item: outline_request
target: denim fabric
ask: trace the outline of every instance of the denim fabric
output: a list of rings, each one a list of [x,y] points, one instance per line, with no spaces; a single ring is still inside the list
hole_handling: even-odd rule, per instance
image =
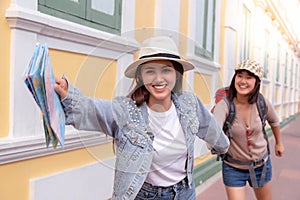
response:
[[[191,187],[188,187],[187,180],[185,179],[172,186],[166,187],[162,187],[152,186],[152,185],[148,183],[144,183],[135,200],[195,200],[196,198],[196,194],[194,184],[194,182]]]
[[[226,186],[235,187],[242,187],[246,185],[247,181],[252,188],[252,185],[249,170],[239,169],[233,167],[223,162],[222,165],[223,182]],[[264,182],[263,186],[264,185],[266,184],[271,180],[272,176],[272,168],[270,156],[265,163],[266,167],[266,174]],[[260,183],[261,176],[263,169],[263,164],[262,166],[255,168],[255,172],[257,183]]]
[[[82,130],[101,131],[113,137],[117,145],[114,184],[112,199],[134,199],[141,188],[147,176],[152,160],[152,154],[153,148],[152,144],[153,134],[150,132],[147,108],[145,103],[139,107],[130,99],[126,97],[116,97],[113,101],[84,97],[78,89],[69,84],[69,89],[68,96],[62,102],[66,115],[66,124],[72,125],[76,128]],[[181,125],[185,135],[188,153],[186,167],[188,184],[191,188],[193,184],[194,141],[196,136],[204,140],[214,148],[218,153],[224,153],[228,150],[229,142],[227,138],[210,113],[196,96],[191,93],[186,92],[179,96],[172,94],[172,100],[176,108]]]

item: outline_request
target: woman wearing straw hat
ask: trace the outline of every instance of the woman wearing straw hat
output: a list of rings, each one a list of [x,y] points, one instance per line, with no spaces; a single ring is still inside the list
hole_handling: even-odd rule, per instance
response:
[[[168,37],[161,36],[148,39],[143,42],[138,59],[128,66],[124,75],[134,79],[134,87],[127,97],[117,97],[112,101],[83,97],[80,92],[64,79],[58,79],[54,89],[60,96],[65,110],[67,123],[79,129],[101,131],[113,137],[117,146],[114,185],[112,199],[173,199],[192,200],[196,199],[193,179],[194,141],[196,136],[206,141],[216,151],[220,153],[226,153],[230,142],[210,113],[196,96],[190,93],[182,92],[182,77],[184,72],[195,68],[192,64],[180,58],[176,44]]]
[[[235,108],[235,114],[233,122],[231,125],[230,147],[225,156],[223,154],[223,163],[222,167],[223,179],[227,194],[229,200],[246,200],[246,183],[253,187],[257,200],[272,200],[271,186],[272,170],[271,160],[269,156],[269,146],[267,136],[264,130],[264,119],[266,119],[270,125],[275,138],[275,152],[276,156],[283,156],[284,148],[280,136],[280,131],[279,120],[270,102],[259,93],[261,80],[263,75],[263,69],[260,64],[253,60],[246,60],[235,67],[235,73],[230,84],[228,94],[228,102],[224,99],[217,103],[214,110],[214,114],[216,119],[220,125],[224,124],[227,116],[229,115],[229,107],[227,103],[232,101]],[[265,109],[264,115],[261,111]],[[261,116],[263,115],[266,117],[262,119]]]

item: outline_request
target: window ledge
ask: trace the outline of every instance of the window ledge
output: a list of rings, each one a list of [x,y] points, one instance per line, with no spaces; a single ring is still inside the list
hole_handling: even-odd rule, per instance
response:
[[[263,81],[261,81],[265,84],[270,84],[271,82],[268,78],[264,78],[263,76]]]
[[[0,148],[0,165],[23,160],[60,153],[82,148],[85,148],[113,141],[111,137],[99,132],[95,132],[79,131],[76,130],[66,135],[65,144],[64,149],[58,144],[55,150],[51,145],[47,148],[45,144],[45,138],[41,137],[21,138],[16,138],[12,139],[8,138],[4,139],[1,139]]]
[[[115,58],[123,53],[134,53],[139,47],[139,43],[133,39],[112,34],[88,27],[65,20],[48,15],[35,10],[32,10],[20,7],[15,4],[11,4],[9,8],[6,11],[6,18],[11,29],[17,29],[34,33],[38,34],[39,38],[46,37],[46,38],[57,39],[82,45],[86,45],[93,48],[96,53],[95,48],[99,48],[108,50],[115,54]],[[73,47],[73,48],[68,49],[75,52],[77,49]],[[89,49],[90,53],[93,49]],[[52,45],[47,45],[50,47]]]
[[[281,85],[281,83],[279,82],[275,82],[275,85],[278,87],[282,86]]]
[[[220,70],[221,69],[221,65],[220,64],[213,61],[210,61],[208,60],[195,55],[187,55],[187,60],[193,63],[196,67],[196,69],[194,70],[198,71],[198,69],[203,69],[215,72]]]

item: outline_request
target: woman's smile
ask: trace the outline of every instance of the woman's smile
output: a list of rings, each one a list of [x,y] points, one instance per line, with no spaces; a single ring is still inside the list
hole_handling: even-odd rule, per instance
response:
[[[176,82],[176,71],[171,61],[165,60],[158,60],[154,61],[148,62],[142,65],[141,72],[141,76],[146,88],[149,92],[150,93],[149,100],[148,104],[150,105],[159,104],[166,108],[168,108],[171,104],[171,92],[175,86]]]

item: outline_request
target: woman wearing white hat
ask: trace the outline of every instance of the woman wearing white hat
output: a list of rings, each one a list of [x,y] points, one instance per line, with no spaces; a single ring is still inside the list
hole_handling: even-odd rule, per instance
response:
[[[225,153],[229,145],[229,141],[210,113],[196,96],[190,93],[182,92],[182,78],[184,71],[190,70],[194,68],[192,64],[180,58],[176,45],[170,38],[161,36],[148,39],[144,41],[140,50],[139,58],[126,68],[125,75],[135,81],[134,88],[127,97],[118,97],[111,101],[83,97],[77,89],[63,79],[58,79],[54,89],[60,95],[66,115],[66,123],[70,124],[79,129],[101,131],[113,137],[117,146],[114,185],[112,199],[173,199],[192,200],[196,199],[193,177],[194,141],[196,136],[206,141],[216,152]]]
[[[227,153],[223,156],[223,163],[222,168],[223,178],[228,198],[228,200],[246,200],[246,183],[248,182],[250,186],[254,188],[255,195],[258,200],[272,200],[271,188],[272,168],[268,141],[266,133],[264,129],[266,119],[270,125],[275,138],[275,152],[276,156],[282,156],[284,152],[284,147],[280,135],[280,128],[279,120],[271,103],[259,93],[261,80],[263,76],[263,69],[260,64],[253,60],[245,60],[235,67],[235,73],[229,86],[227,102],[224,98],[214,107],[214,115],[221,127],[228,122],[226,119],[234,109],[235,111],[231,125],[226,133],[230,139],[230,147]],[[233,109],[229,104],[234,105]]]

